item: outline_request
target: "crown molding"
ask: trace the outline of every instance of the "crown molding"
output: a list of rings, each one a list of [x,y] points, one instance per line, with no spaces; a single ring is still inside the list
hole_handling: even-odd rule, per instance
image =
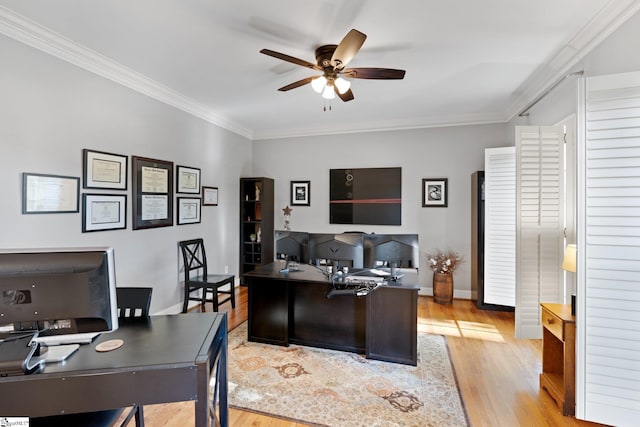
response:
[[[259,141],[300,137],[377,132],[397,131],[432,128],[463,126],[506,123],[506,117],[501,113],[488,113],[484,114],[474,114],[443,116],[435,116],[384,122],[377,121],[371,122],[350,123],[349,127],[339,126],[329,127],[325,125],[315,128],[273,129],[254,130],[254,134],[253,141]]]
[[[596,16],[571,38],[564,47],[557,52],[536,72],[524,83],[518,91],[520,95],[515,99],[505,114],[508,121],[514,118],[532,100],[537,98],[555,82],[570,73],[577,70],[578,63],[591,51],[637,12],[640,8],[640,0],[612,0],[602,7]]]
[[[533,99],[540,95],[562,76],[571,72],[578,62],[640,9],[640,0],[610,0],[587,25],[572,37],[562,49],[556,53],[520,87],[513,102],[503,113],[492,113],[441,117],[437,116],[386,122],[352,123],[347,127],[300,128],[283,130],[273,129],[253,130],[227,119],[205,105],[185,96],[170,88],[159,83],[53,31],[0,5],[0,33],[25,44],[145,95],[253,141],[295,137],[404,130],[441,127],[504,123],[512,119]]]
[[[105,78],[197,117],[252,140],[252,130],[226,119],[206,106],[112,60],[101,54],[75,42],[3,6],[0,6],[0,33],[25,44]]]

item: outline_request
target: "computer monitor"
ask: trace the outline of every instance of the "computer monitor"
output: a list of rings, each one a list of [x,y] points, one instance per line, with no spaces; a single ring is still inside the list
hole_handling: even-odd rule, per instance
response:
[[[307,263],[309,259],[309,233],[283,230],[276,230],[275,235],[276,258],[279,259],[294,261],[300,263]]]
[[[419,264],[419,255],[418,234],[368,234],[364,236],[364,263],[366,268],[390,267],[393,262],[397,268],[418,268]]]
[[[65,249],[34,249],[0,250],[0,323],[5,329],[22,330],[40,330],[48,334],[68,334],[111,331],[118,328],[115,265],[114,252],[113,248],[69,248]]]
[[[363,268],[363,233],[357,233],[328,234],[316,233],[311,233],[309,236],[309,254],[311,263],[320,264],[329,262],[344,267]]]

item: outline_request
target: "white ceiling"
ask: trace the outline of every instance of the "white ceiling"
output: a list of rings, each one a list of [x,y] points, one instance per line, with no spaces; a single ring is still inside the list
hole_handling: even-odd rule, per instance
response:
[[[348,132],[363,130],[411,128],[455,124],[504,122],[519,113],[529,102],[572,68],[594,45],[626,19],[639,1],[627,0],[395,0],[269,0],[0,0],[0,32],[133,88],[252,139]],[[355,100],[345,103],[337,98],[331,102],[331,111],[324,112],[325,101],[307,85],[287,92],[278,92],[278,87],[318,73],[259,53],[264,47],[315,63],[314,49],[321,44],[337,44],[352,27],[369,36],[349,67],[405,68],[405,80],[351,80]]]

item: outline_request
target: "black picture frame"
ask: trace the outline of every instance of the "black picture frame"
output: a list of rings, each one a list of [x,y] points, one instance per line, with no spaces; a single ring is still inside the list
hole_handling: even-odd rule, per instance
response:
[[[83,149],[83,189],[92,189],[127,190],[128,156],[87,149]]]
[[[70,213],[79,213],[80,178],[78,177],[33,173],[22,173],[22,214]]]
[[[169,226],[173,226],[173,162],[154,159],[138,156],[132,156],[132,211],[133,220],[132,225],[132,230]]]
[[[198,197],[178,197],[177,200],[177,225],[194,224],[201,222],[201,213],[202,199]]]
[[[83,193],[82,198],[83,213],[82,222],[82,232],[90,232],[126,229],[127,225],[126,219],[127,199],[127,194],[102,194]]]
[[[176,165],[176,193],[197,194],[201,193],[200,183],[201,181],[201,169],[192,167]]]
[[[427,179],[422,179],[422,207],[448,207],[448,178],[429,178]]]
[[[290,204],[293,206],[310,206],[310,181],[291,181],[290,198]]]
[[[202,186],[202,206],[218,206],[219,196],[219,192],[218,187]]]

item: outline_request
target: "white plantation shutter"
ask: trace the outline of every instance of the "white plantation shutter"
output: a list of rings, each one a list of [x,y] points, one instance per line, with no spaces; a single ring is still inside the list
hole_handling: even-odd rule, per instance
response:
[[[640,417],[640,72],[616,75],[588,78],[580,95],[586,95],[586,116],[585,103],[581,103],[581,125],[578,130],[584,129],[584,143],[579,144],[578,167],[578,296],[577,321],[577,418],[618,426],[636,426]]]
[[[516,211],[515,207],[516,193],[516,174],[515,147],[485,148],[485,229],[484,284],[484,303],[495,304],[515,307],[515,261]]]
[[[561,267],[564,246],[563,227],[564,191],[563,174],[564,166],[563,128],[557,127],[524,126],[516,128],[516,251],[516,338],[541,338],[542,334],[539,302],[550,302],[554,303],[563,301],[563,277]]]

